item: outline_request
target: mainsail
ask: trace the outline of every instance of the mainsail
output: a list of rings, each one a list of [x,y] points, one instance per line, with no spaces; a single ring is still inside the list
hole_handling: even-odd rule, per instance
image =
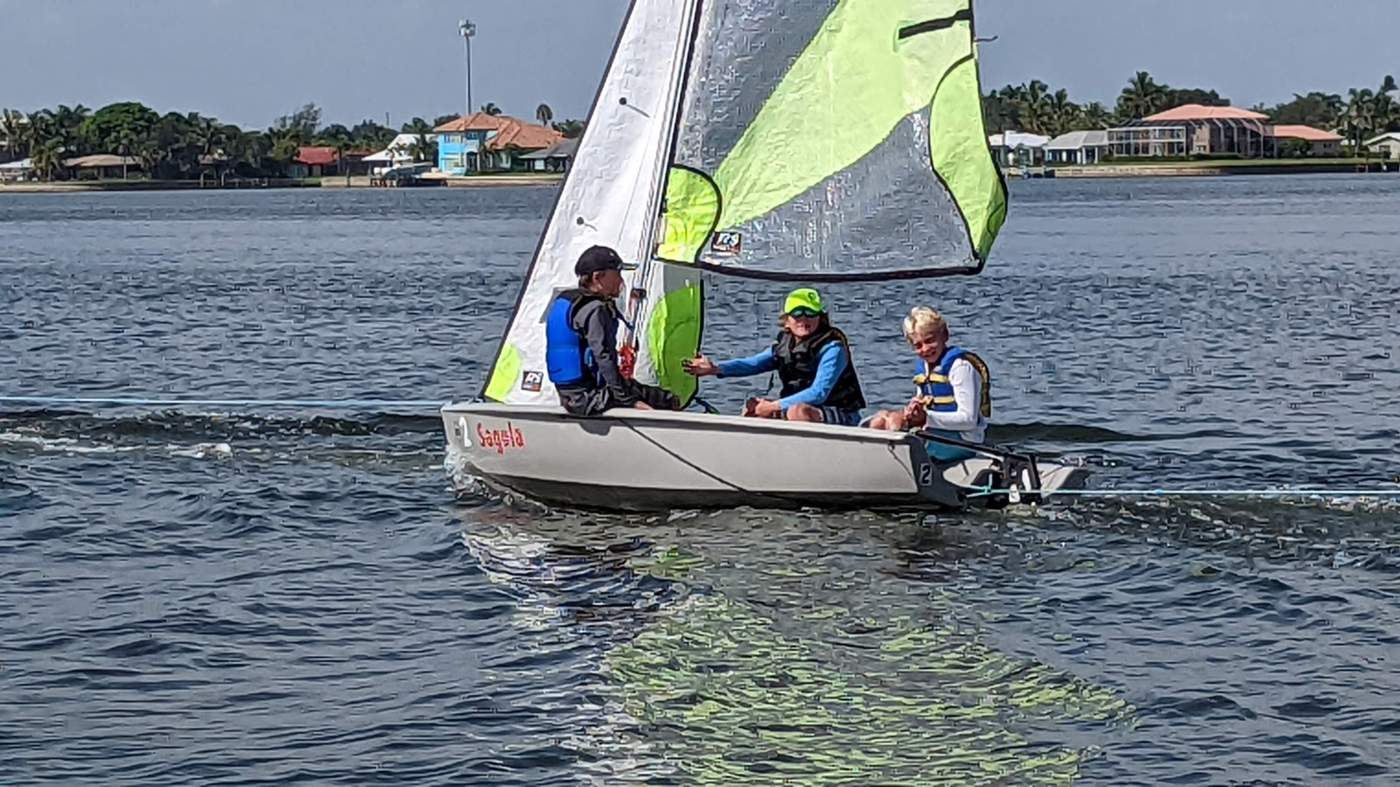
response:
[[[501,402],[550,404],[558,401],[546,372],[544,327],[548,309],[560,292],[577,285],[573,267],[582,251],[595,244],[610,246],[631,261],[652,259],[651,231],[658,213],[683,76],[693,38],[696,0],[634,0],[590,115],[585,134],[535,254],[483,395]],[[699,272],[654,264],[634,275],[633,288],[647,292],[638,327],[641,338],[655,337],[661,346],[688,345],[692,354],[699,343]],[[684,384],[673,371],[669,380],[652,368],[650,348],[642,347],[636,375],[645,381]],[[660,326],[649,325],[650,316],[660,311],[664,319]]]
[[[702,316],[701,272],[795,281],[873,280],[978,273],[1007,214],[1006,186],[986,144],[970,0],[634,0],[575,162],[536,256],[485,393],[491,399],[516,403],[557,401],[544,374],[543,318],[556,293],[573,284],[572,263],[586,246],[601,242],[644,264],[631,283],[638,380],[661,384],[688,401],[696,386],[679,364],[699,349]]]
[[[668,190],[667,221],[658,256],[672,261],[697,263],[716,272],[784,280],[865,280],[978,272],[1006,215],[1006,187],[988,149],[982,117],[971,0],[713,0],[704,4]]]

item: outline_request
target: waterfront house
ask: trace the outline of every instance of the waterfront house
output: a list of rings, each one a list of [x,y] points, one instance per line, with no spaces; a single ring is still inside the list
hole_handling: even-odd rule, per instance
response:
[[[555,172],[564,172],[569,169],[579,146],[579,139],[565,139],[546,149],[525,154],[519,157],[520,162],[528,162],[530,171]]]
[[[1289,157],[1299,155],[1315,157],[1335,157],[1340,155],[1340,148],[1343,138],[1335,133],[1304,125],[1285,125],[1270,126],[1268,135],[1273,145],[1272,154],[1276,157]]]
[[[433,129],[438,145],[438,170],[449,175],[464,175],[469,172],[481,172],[480,154],[487,139],[495,135],[505,122],[501,117],[478,112],[455,119]]]
[[[297,152],[287,168],[287,175],[291,178],[309,178],[326,176],[336,174],[337,170],[338,154],[334,147],[324,146],[303,146],[298,148]]]
[[[1045,147],[1050,140],[1045,136],[1015,131],[1008,131],[1001,133],[993,134],[988,137],[988,142],[996,161],[1001,168],[1014,167],[1030,167],[1043,165],[1045,158]]]
[[[1209,107],[1198,104],[1187,104],[1136,120],[1107,132],[1110,147],[1115,157],[1171,157],[1232,155],[1247,158],[1266,156],[1271,149],[1268,139],[1268,115],[1234,107]]]
[[[94,179],[120,179],[128,175],[142,170],[141,161],[135,157],[106,154],[93,154],[64,160],[63,167],[68,170],[70,178],[87,180]]]
[[[33,169],[32,159],[26,158],[21,160],[0,164],[0,182],[7,181],[24,181],[33,178]]]
[[[1400,132],[1389,132],[1369,139],[1364,144],[1365,148],[1371,153],[1389,160],[1400,160]]]
[[[523,160],[522,156],[548,149],[564,139],[556,130],[503,115],[491,115],[478,112],[441,125],[434,129],[438,144],[438,170],[449,175],[464,175],[470,172],[517,171],[534,169],[534,162]]]
[[[418,135],[410,133],[402,133],[395,136],[391,143],[383,150],[367,156],[362,160],[368,166],[370,175],[380,175],[387,171],[396,167],[405,166],[415,163],[413,153],[414,147],[418,139]]]
[[[1103,160],[1109,149],[1107,130],[1084,130],[1067,132],[1049,141],[1045,146],[1045,161],[1050,164],[1089,165],[1098,163]]]

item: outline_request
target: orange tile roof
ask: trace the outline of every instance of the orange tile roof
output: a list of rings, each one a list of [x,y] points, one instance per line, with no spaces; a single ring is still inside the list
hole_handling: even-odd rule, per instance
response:
[[[433,129],[435,133],[474,131],[494,131],[499,130],[509,122],[519,122],[506,116],[495,116],[480,112],[476,112],[470,115],[457,118]]]
[[[1228,119],[1266,121],[1269,119],[1267,115],[1234,107],[1209,107],[1198,104],[1187,104],[1143,118],[1144,121],[1159,122],[1172,122],[1202,120],[1221,120]]]
[[[563,135],[551,128],[521,121],[510,116],[498,115],[494,116],[478,112],[446,123],[435,128],[433,133],[446,133],[472,131],[496,131],[495,135],[486,142],[486,149],[494,151],[512,148],[523,150],[539,150],[548,148],[564,139]]]
[[[322,165],[323,166],[335,163],[339,157],[334,147],[322,146],[304,146],[299,148],[293,161],[308,166]]]
[[[509,124],[499,130],[486,144],[487,150],[502,150],[508,148],[523,150],[539,150],[551,147],[564,139],[563,135],[555,130],[534,124],[528,124],[511,118]]]
[[[1272,128],[1272,137],[1296,139],[1312,142],[1340,142],[1343,138],[1337,134],[1305,125],[1277,125]]]

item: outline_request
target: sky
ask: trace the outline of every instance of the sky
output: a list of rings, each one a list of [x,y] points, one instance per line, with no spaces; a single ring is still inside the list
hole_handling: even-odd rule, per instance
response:
[[[461,111],[465,103],[463,47],[457,20],[469,17],[479,28],[472,52],[474,104],[494,101],[509,114],[530,118],[541,101],[551,106],[557,119],[585,117],[626,11],[627,0],[40,0],[0,0],[0,27],[8,31],[0,48],[0,106],[30,111],[63,103],[98,107],[119,100],[139,100],[160,111],[194,111],[245,127],[262,128],[309,101],[323,108],[323,122],[352,124],[368,117],[397,127],[415,115],[428,118]],[[982,47],[983,89],[1039,78],[1081,102],[1099,100],[1110,106],[1133,72],[1144,69],[1171,86],[1215,89],[1238,106],[1285,101],[1295,92],[1318,90],[1344,94],[1348,87],[1375,87],[1385,73],[1400,73],[1400,0],[1350,0],[1330,5],[1310,0],[1181,0],[1167,4],[1142,0],[978,0],[978,35],[998,38]]]

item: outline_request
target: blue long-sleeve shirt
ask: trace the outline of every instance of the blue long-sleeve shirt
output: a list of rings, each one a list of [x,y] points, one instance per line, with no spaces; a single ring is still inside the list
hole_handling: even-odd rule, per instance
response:
[[[818,361],[818,366],[814,381],[810,387],[779,400],[779,405],[785,409],[798,404],[822,406],[833,390],[837,381],[850,363],[847,352],[840,342],[832,342],[822,349]],[[775,371],[776,361],[771,348],[751,357],[720,362],[718,366],[721,377],[733,377],[750,376]]]

